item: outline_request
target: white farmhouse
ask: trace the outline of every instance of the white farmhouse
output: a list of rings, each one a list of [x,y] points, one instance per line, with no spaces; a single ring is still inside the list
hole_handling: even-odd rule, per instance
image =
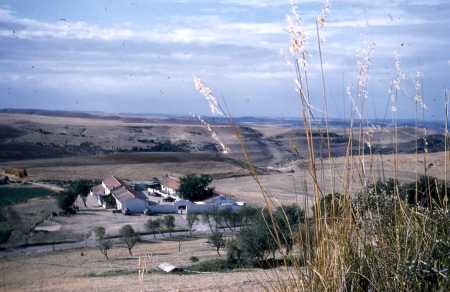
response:
[[[116,201],[116,206],[117,210],[121,210],[124,213],[142,213],[148,208],[148,204],[145,199],[145,196],[142,196],[140,192],[133,192],[129,191],[125,185],[121,187],[116,189],[112,191],[112,195]]]
[[[106,196],[107,195],[110,195],[114,190],[119,188],[123,186],[123,185],[116,177],[112,176],[107,178],[102,181],[102,186],[104,187]]]
[[[161,189],[163,193],[166,193],[172,196],[176,196],[178,194],[178,190],[180,186],[180,181],[178,178],[171,176],[167,175],[162,179]]]

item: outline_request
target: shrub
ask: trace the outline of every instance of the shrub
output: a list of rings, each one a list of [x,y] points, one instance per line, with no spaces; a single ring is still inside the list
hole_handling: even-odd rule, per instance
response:
[[[226,249],[227,247],[226,253],[227,251],[227,261],[233,264],[239,265],[242,264],[243,259],[242,258],[242,251],[240,247],[240,243],[238,239],[232,239],[228,241],[227,240]]]
[[[332,217],[341,216],[344,210],[344,202],[341,201],[344,200],[344,196],[343,196],[339,193],[335,193],[333,194],[328,194],[320,199],[320,213],[322,217],[326,217],[327,218]]]
[[[10,225],[6,222],[0,222],[0,244],[3,243],[7,242],[9,239],[13,230]]]
[[[259,214],[259,210],[256,208],[249,206],[246,205],[239,209],[238,214],[240,218],[241,224],[247,225],[254,221],[255,221]]]
[[[194,256],[192,256],[188,259],[190,259],[190,261],[194,263],[199,261],[198,257]]]
[[[116,208],[116,201],[112,195],[106,195],[108,196],[103,196],[103,198],[102,198],[106,205],[106,208]]]
[[[145,224],[146,229],[153,233],[154,235],[155,240],[156,238],[156,233],[160,231],[161,224],[161,220],[159,218],[157,219],[148,219],[146,223]]]
[[[76,213],[76,211],[74,207],[74,204],[77,198],[77,194],[71,191],[67,191],[62,193],[58,194],[57,199],[57,204],[59,208],[63,210],[66,214],[72,214]]]
[[[172,215],[165,215],[163,218],[163,222],[166,228],[169,232],[170,236],[172,236],[172,232],[175,228],[175,217]]]
[[[400,192],[402,197],[406,202],[412,206],[417,205],[426,208],[445,208],[450,206],[449,200],[445,198],[445,193],[450,194],[450,187],[446,189],[445,182],[430,176],[421,176],[417,182],[406,184],[401,186]]]
[[[105,228],[101,226],[96,226],[98,227],[95,227],[93,231],[96,239],[101,239],[105,237],[106,232]]]
[[[205,272],[225,272],[230,271],[236,268],[237,268],[237,266],[224,259],[215,259],[213,260],[203,261],[196,264],[191,265],[189,268],[190,271]]]

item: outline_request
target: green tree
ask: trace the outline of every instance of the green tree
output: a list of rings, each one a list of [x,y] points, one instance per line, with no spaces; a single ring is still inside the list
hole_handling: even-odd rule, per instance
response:
[[[242,227],[240,232],[237,238],[238,242],[238,247],[235,246],[233,249],[229,249],[229,251],[233,251],[238,250],[241,259],[246,262],[252,262],[261,263],[267,259],[268,255],[272,254],[273,257],[279,246],[274,235],[274,227],[271,220],[269,212],[267,210],[263,212],[260,212],[254,217],[250,223]]]
[[[76,194],[77,195],[79,195],[82,200],[85,207],[87,207],[86,202],[88,196],[91,189],[93,185],[92,181],[84,179],[81,179],[74,182],[70,185],[70,190]]]
[[[193,212],[188,212],[186,216],[186,219],[189,230],[190,235],[192,238],[192,230],[193,226],[198,219],[198,214]]]
[[[57,195],[57,203],[58,207],[68,214],[72,214],[76,213],[74,206],[77,196],[77,194],[72,191],[67,191]]]
[[[450,205],[450,200],[444,196],[450,193],[450,188],[445,186],[445,181],[439,180],[437,178],[430,176],[422,176],[418,179],[417,184],[415,182],[403,185],[400,188],[400,195],[406,202],[412,206],[417,205],[426,208],[436,209],[437,208],[448,208]]]
[[[266,224],[260,222],[252,226],[248,226],[242,229],[240,235],[239,234],[240,247],[243,256],[247,261],[251,261],[255,260],[260,263],[264,261],[270,253],[274,254],[274,252],[277,248],[277,246],[273,236],[270,232]]]
[[[130,256],[132,256],[132,249],[139,240],[139,237],[131,225],[127,224],[122,227],[119,232],[120,236],[122,237],[122,241],[127,245],[128,251]]]
[[[175,217],[172,215],[166,215],[163,217],[163,221],[164,225],[169,232],[171,238],[172,234],[173,229],[174,231],[175,225]]]
[[[106,232],[105,228],[101,226],[98,226],[94,228],[94,232],[96,239],[97,241],[97,239],[101,239],[105,237]]]
[[[225,241],[221,232],[215,231],[209,237],[209,243],[216,248],[216,251],[219,256],[220,256],[220,249],[225,247]]]
[[[157,219],[148,219],[148,220],[145,224],[146,229],[153,233],[155,240],[156,238],[156,233],[160,231],[161,225],[161,221],[158,217]]]
[[[241,265],[242,263],[242,251],[240,246],[240,242],[238,239],[234,238],[235,239],[228,240],[226,244],[227,260],[229,263],[234,264]]]
[[[94,228],[94,232],[97,244],[97,246],[101,253],[105,256],[106,260],[108,260],[108,252],[112,247],[112,241],[105,238],[106,234],[105,228],[100,226],[98,226]]]
[[[272,227],[277,229],[281,243],[285,246],[286,250],[286,254],[288,255],[293,245],[295,236],[299,234],[300,225],[304,220],[304,211],[294,204],[289,206],[282,206],[277,208],[274,214],[275,222],[276,225]]]
[[[245,206],[241,208],[240,208],[238,212],[238,214],[240,218],[241,224],[246,225],[250,224],[250,223],[255,221],[259,214],[259,210],[256,208],[249,206]]]
[[[192,201],[199,201],[204,200],[213,196],[214,192],[213,188],[208,187],[212,181],[212,177],[208,175],[200,175],[190,174],[180,178],[180,186],[178,190],[180,196],[184,199]]]

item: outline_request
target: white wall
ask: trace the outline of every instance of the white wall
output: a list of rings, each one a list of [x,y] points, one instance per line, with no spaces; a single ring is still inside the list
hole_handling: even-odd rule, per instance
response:
[[[122,205],[120,201],[116,199],[115,198],[116,202],[116,206],[117,210],[122,210]]]
[[[192,204],[187,206],[187,210],[186,211],[187,213],[191,212],[198,213],[206,213],[212,211],[216,208],[219,211],[226,209],[230,209],[235,212],[239,210],[242,207],[238,205],[218,205],[220,206],[213,204]]]
[[[148,207],[148,203],[147,205],[146,201],[139,199],[130,199],[132,200],[127,200],[122,207],[123,209],[127,209],[132,213],[143,213]]]
[[[105,182],[102,182],[102,186],[103,186],[105,190],[105,194],[107,195],[111,194],[111,190],[108,189],[104,183]]]
[[[178,213],[178,209],[175,205],[163,204],[155,204],[157,205],[152,205],[148,207],[149,211],[152,213],[160,214],[163,213],[171,213],[173,214]]]

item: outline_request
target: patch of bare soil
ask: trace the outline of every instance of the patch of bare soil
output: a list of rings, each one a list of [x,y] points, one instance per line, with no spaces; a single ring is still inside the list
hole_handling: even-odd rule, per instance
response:
[[[364,160],[365,174],[369,184],[379,179],[395,178],[394,165],[394,155],[389,155],[353,156],[353,162],[347,161],[345,157],[338,157],[332,162],[325,158],[322,163],[318,160],[318,181],[323,194],[331,193],[333,184],[332,166],[335,170],[335,191],[342,192],[346,178],[350,176],[350,191],[354,193],[362,189],[363,183],[362,177],[364,177],[361,166]],[[298,161],[291,164],[296,173],[285,173],[262,175],[258,177],[264,188],[276,204],[288,204],[297,203],[303,205],[307,202],[311,207],[312,202],[308,202],[312,199],[313,187],[313,182],[307,170],[306,162]],[[440,179],[445,179],[444,164],[445,159],[449,159],[444,152],[435,152],[437,153],[420,154],[417,161],[416,154],[398,154],[399,166],[398,179],[403,182],[410,182],[416,178],[416,174],[421,175],[426,173]],[[261,189],[252,176],[242,176],[215,180],[214,185],[218,191],[232,195],[238,199],[256,205],[263,206],[265,202]],[[446,176],[450,182],[450,172]],[[351,170],[346,167],[351,165]]]

